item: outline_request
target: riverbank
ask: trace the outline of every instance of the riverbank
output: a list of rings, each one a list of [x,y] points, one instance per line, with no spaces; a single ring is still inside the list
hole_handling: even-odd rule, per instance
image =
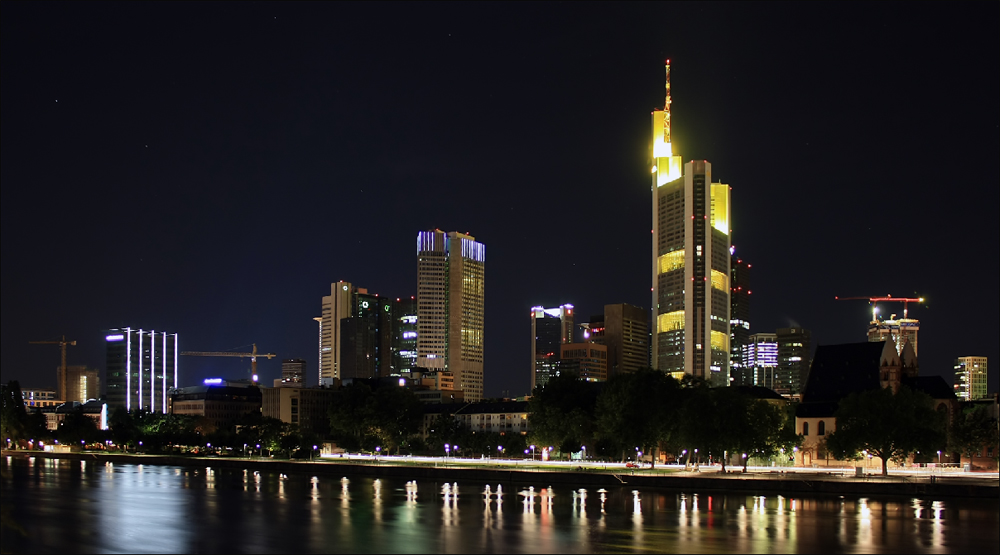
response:
[[[538,467],[525,468],[502,464],[486,467],[466,467],[460,463],[420,464],[407,464],[339,459],[326,459],[315,461],[121,454],[117,453],[57,453],[37,451],[5,451],[2,456],[30,457],[101,462],[238,469],[289,474],[290,473],[337,477],[347,476],[401,478],[438,481],[471,481],[502,484],[546,486],[554,484],[597,487],[649,487],[764,495],[774,494],[871,495],[893,495],[938,498],[955,497],[1000,499],[1000,480],[939,476],[873,476],[859,477],[834,474],[780,472],[726,473],[715,472],[654,474],[639,470],[620,471],[612,469],[550,470]]]

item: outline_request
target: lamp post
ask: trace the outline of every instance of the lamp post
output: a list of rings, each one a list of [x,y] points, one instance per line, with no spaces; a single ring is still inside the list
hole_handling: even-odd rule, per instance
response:
[[[679,458],[679,459],[683,459],[685,460],[685,464],[686,466],[687,458],[686,460],[687,451],[688,450],[684,449],[681,454]]]
[[[534,445],[530,445],[531,455],[533,461],[534,459],[536,446]]]
[[[504,450],[503,446],[498,445],[497,447],[498,453],[498,457],[502,457],[502,455]]]
[[[310,452],[310,462],[312,462],[314,453],[317,448],[317,445],[313,445],[312,448],[312,450]]]
[[[446,458],[448,458],[450,453],[451,445],[446,443],[444,446],[446,453]]]

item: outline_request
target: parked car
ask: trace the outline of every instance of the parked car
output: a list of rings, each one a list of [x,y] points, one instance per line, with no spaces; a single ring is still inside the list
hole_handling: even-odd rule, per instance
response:
[[[641,464],[634,462],[632,462],[631,461],[626,463],[626,468],[641,468]]]

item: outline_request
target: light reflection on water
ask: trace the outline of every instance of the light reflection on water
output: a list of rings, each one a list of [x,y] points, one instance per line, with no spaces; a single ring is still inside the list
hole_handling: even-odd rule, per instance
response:
[[[489,552],[512,553],[569,552],[772,552],[853,551],[872,552],[959,551],[998,552],[1000,511],[995,500],[947,500],[858,497],[787,497],[779,495],[744,495],[622,487],[592,490],[570,486],[494,484],[386,478],[342,478],[195,467],[186,468],[4,457],[13,478],[3,481],[3,503],[29,536],[3,533],[4,552],[214,552],[269,551],[318,553],[341,552]]]

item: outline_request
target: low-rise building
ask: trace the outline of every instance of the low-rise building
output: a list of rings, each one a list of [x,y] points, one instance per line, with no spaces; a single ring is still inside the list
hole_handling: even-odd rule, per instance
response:
[[[264,417],[277,418],[286,423],[296,425],[301,431],[315,433],[323,437],[330,433],[330,420],[329,409],[336,391],[335,389],[316,387],[275,387],[262,390],[262,413]]]
[[[495,402],[488,401],[484,402],[467,403],[456,409],[454,405],[444,404],[428,405],[425,409],[421,432],[422,438],[427,438],[436,420],[443,414],[449,414],[464,427],[474,432],[493,432],[503,434],[511,434],[526,435],[530,430],[529,422],[528,401],[503,401]]]
[[[261,389],[255,386],[234,385],[230,382],[225,384],[211,384],[173,389],[169,391],[168,404],[170,414],[202,416],[210,420],[216,429],[224,429],[234,425],[246,415],[261,410]]]

